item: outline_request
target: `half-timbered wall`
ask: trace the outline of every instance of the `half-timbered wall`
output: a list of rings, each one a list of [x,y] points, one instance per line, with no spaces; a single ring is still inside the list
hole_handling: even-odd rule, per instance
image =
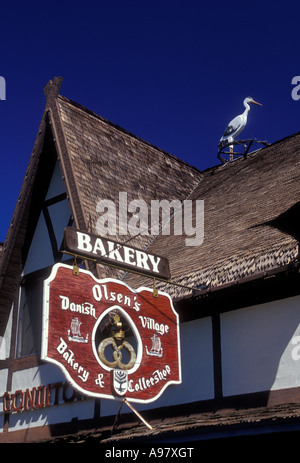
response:
[[[47,194],[40,213],[36,229],[29,250],[24,268],[24,275],[28,274],[51,265],[62,258],[59,254],[63,239],[64,233],[64,228],[69,224],[71,216],[70,208],[62,178],[62,175],[59,164],[57,160],[54,170]]]

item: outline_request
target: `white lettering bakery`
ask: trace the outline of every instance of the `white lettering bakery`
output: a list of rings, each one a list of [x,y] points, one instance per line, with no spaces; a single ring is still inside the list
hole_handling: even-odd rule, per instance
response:
[[[61,341],[58,347],[56,348],[59,353],[70,367],[75,371],[77,371],[77,374],[80,379],[84,382],[86,382],[88,378],[89,374],[89,372],[82,366],[77,362],[75,358],[74,353],[68,346],[66,342],[60,337],[60,341]]]

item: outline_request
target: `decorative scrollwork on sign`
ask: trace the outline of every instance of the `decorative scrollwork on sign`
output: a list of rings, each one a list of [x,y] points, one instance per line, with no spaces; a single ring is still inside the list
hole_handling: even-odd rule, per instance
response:
[[[115,368],[117,367],[123,370],[127,370],[131,369],[135,365],[136,359],[136,354],[133,348],[130,343],[125,340],[123,340],[125,335],[122,329],[122,323],[118,314],[114,316],[114,332],[113,336],[105,339],[101,342],[98,348],[98,353],[101,361],[107,366],[111,368]],[[113,349],[113,361],[108,360],[105,355],[105,350],[110,344]],[[130,356],[129,362],[125,364],[122,361],[123,356],[122,353],[122,348],[126,349]]]

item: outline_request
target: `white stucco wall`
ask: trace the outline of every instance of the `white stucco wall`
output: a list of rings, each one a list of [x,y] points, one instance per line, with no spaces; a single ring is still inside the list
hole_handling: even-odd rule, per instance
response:
[[[300,342],[300,323],[300,296],[290,298],[229,312],[221,315],[221,335],[222,357],[223,392],[225,396],[300,386],[300,358],[297,346]]]

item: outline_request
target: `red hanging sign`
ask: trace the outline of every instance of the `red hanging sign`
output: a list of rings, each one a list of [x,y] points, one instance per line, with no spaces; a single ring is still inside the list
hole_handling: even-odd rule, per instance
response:
[[[54,363],[60,367],[73,387],[88,396],[113,399],[127,398],[131,402],[150,402],[155,400],[161,395],[168,385],[181,383],[179,328],[178,316],[174,310],[170,296],[159,291],[157,297],[153,297],[153,290],[146,288],[140,288],[136,291],[121,281],[112,279],[97,280],[90,272],[81,269],[78,276],[73,275],[72,267],[62,264],[56,264],[53,268],[50,276],[44,283],[42,359]]]

